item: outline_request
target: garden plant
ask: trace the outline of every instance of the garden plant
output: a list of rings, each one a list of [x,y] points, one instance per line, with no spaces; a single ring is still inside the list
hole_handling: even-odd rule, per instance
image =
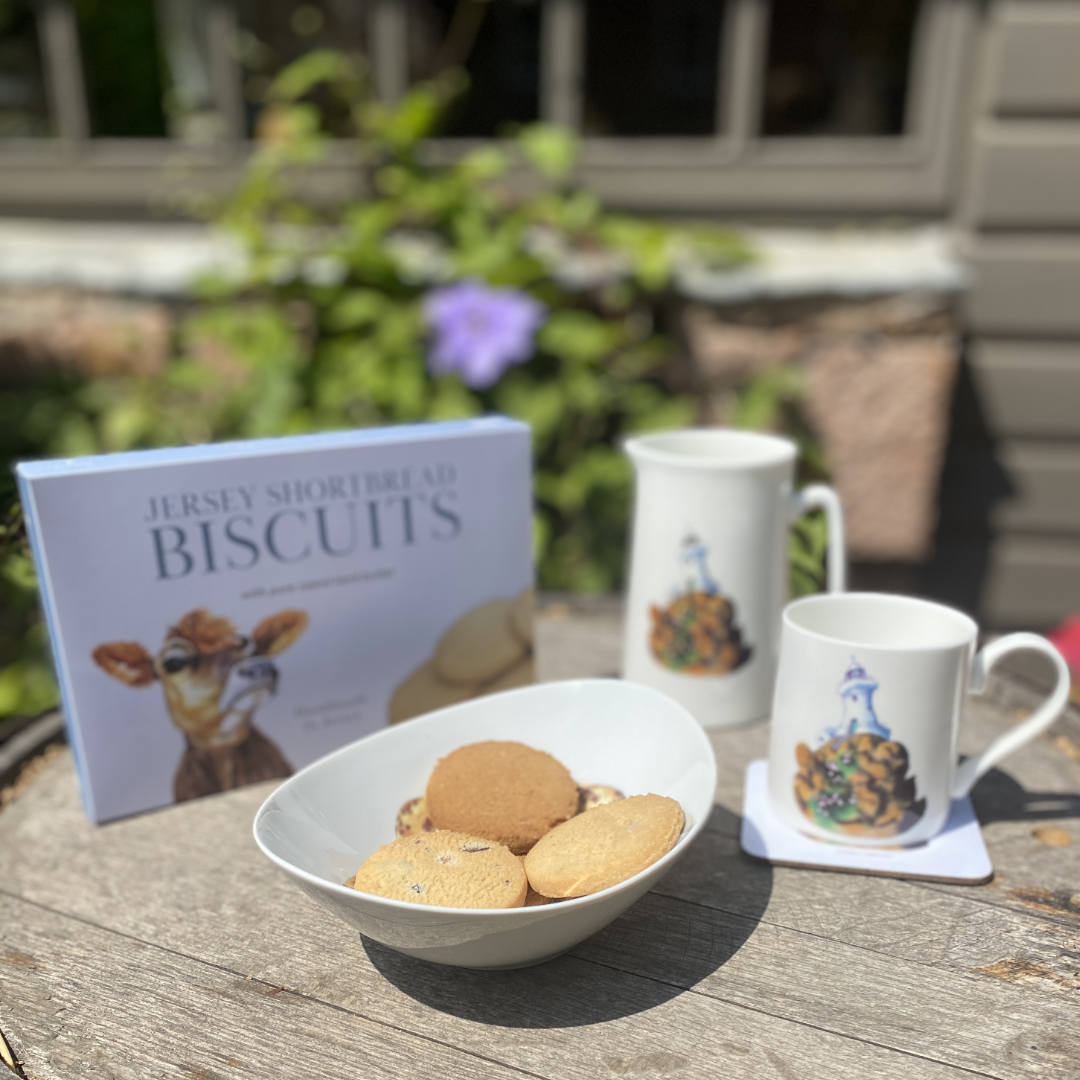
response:
[[[360,60],[320,50],[287,67],[273,83],[259,121],[259,144],[237,188],[220,205],[199,207],[240,243],[245,268],[205,279],[178,326],[175,356],[162,372],[84,378],[60,373],[0,392],[0,427],[6,456],[74,455],[361,426],[469,417],[495,411],[525,420],[532,430],[535,472],[535,547],[538,583],[543,589],[598,593],[619,588],[623,571],[632,474],[619,442],[631,433],[690,425],[702,418],[693,378],[673,330],[680,271],[697,264],[722,269],[753,257],[738,233],[712,226],[678,225],[607,211],[592,193],[572,183],[577,149],[573,135],[545,124],[526,126],[505,141],[441,159],[429,138],[462,84],[460,72],[415,87],[394,107],[372,99]],[[0,715],[38,711],[55,701],[43,627],[35,614],[35,582],[12,486],[0,538]],[[802,439],[809,470],[821,471],[820,454],[797,419],[798,374],[780,367],[740,388],[735,423],[791,431]],[[329,155],[343,154],[342,131],[350,133],[356,191],[339,202],[311,196],[310,170]],[[808,519],[792,541],[793,590],[800,594],[820,587],[824,537],[820,521]]]

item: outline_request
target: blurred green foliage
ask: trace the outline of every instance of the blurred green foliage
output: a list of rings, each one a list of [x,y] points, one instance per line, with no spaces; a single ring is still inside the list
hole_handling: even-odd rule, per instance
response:
[[[363,67],[339,53],[318,50],[279,74],[259,121],[260,143],[241,181],[212,217],[239,239],[248,259],[243,274],[203,281],[197,303],[179,325],[176,357],[158,375],[118,374],[88,380],[58,377],[0,395],[0,447],[7,456],[72,455],[400,422],[460,418],[496,411],[528,421],[534,441],[536,557],[541,588],[593,592],[617,589],[622,579],[632,474],[619,442],[629,434],[693,424],[700,412],[672,342],[660,329],[681,259],[724,268],[752,255],[736,233],[707,226],[678,227],[605,211],[593,194],[568,183],[577,152],[574,137],[559,128],[535,124],[504,144],[482,146],[451,162],[434,162],[425,139],[458,89],[460,76],[415,86],[395,108],[370,99]],[[464,278],[525,290],[549,310],[530,362],[510,369],[491,390],[473,391],[455,376],[434,377],[428,372],[422,298],[433,285]],[[0,534],[0,714],[45,707],[52,699],[41,626],[33,621],[34,583],[16,510]],[[364,194],[340,206],[321,205],[304,194],[305,168],[343,147],[327,134],[327,114],[337,132],[345,119],[355,135],[355,164]],[[793,430],[798,377],[782,367],[739,389],[737,424]],[[810,518],[794,536],[795,590],[819,588],[823,530]],[[812,440],[797,430],[811,469],[820,471]]]

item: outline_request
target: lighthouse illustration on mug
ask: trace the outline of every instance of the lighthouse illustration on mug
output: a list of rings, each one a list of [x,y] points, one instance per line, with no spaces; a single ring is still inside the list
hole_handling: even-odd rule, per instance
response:
[[[925,799],[916,799],[916,779],[908,774],[909,752],[878,719],[872,699],[878,683],[853,656],[837,691],[842,701],[841,723],[820,732],[812,749],[804,742],[796,746],[798,769],[794,779],[795,798],[803,814],[818,827],[857,836],[889,837],[901,834],[917,822],[925,811]]]

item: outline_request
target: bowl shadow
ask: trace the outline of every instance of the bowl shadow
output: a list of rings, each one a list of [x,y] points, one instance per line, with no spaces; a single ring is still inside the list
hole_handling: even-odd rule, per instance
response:
[[[633,1015],[661,1005],[708,978],[740,949],[760,920],[772,891],[772,868],[743,856],[738,846],[739,816],[716,805],[705,828],[677,865],[645,896],[613,922],[565,954],[533,967],[499,972],[450,967],[409,957],[364,937],[361,941],[372,964],[390,983],[417,1002],[460,1019],[513,1028],[559,1028],[584,1026]]]

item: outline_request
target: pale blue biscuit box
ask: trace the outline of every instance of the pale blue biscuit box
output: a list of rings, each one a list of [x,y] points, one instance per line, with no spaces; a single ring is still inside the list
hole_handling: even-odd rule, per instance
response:
[[[253,782],[281,777],[357,738],[434,708],[533,680],[530,438],[527,426],[503,417],[363,430],[19,464],[17,472],[86,810],[98,822]]]

